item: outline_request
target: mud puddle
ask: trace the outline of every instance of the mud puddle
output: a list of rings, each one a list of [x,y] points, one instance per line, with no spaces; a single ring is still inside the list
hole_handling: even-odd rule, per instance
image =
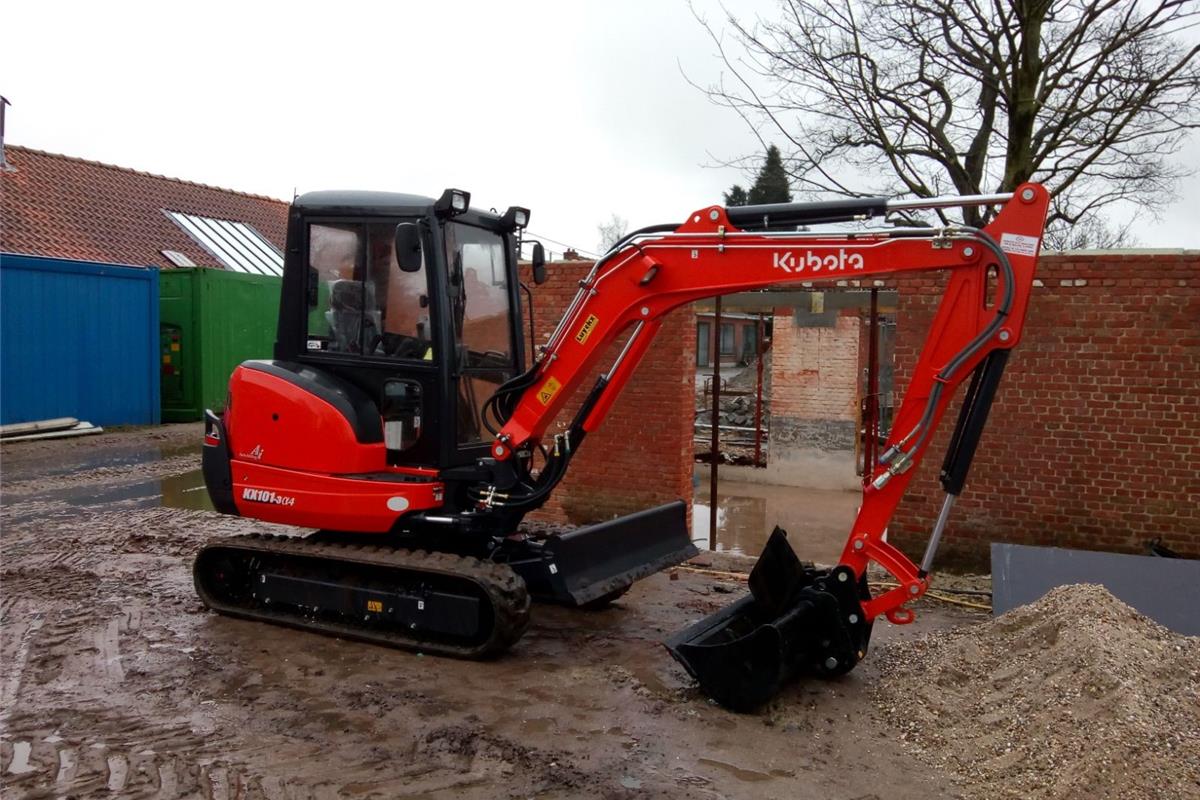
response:
[[[192,453],[200,454],[198,443],[190,442],[154,446],[104,448],[63,453],[50,465],[26,459],[14,443],[5,449],[4,481],[21,481],[36,477],[47,479],[100,469],[119,469],[168,460]]]
[[[834,562],[839,557],[853,523],[861,498],[858,492],[819,490],[722,480],[718,486],[716,550],[758,557],[776,524],[788,532],[789,541],[802,559],[826,563]],[[711,510],[708,484],[702,481],[695,491],[692,522],[693,537],[698,547],[707,550]]]
[[[12,498],[8,498],[9,511],[4,518],[7,523],[23,521],[27,516],[41,514],[48,505],[59,508],[90,509],[119,505],[130,510],[137,510],[160,507],[207,511],[214,510],[200,469],[193,470],[163,478],[155,478],[122,485],[97,488],[89,485],[71,486],[32,493],[21,497],[22,504],[28,504],[30,514],[25,516],[12,508]]]

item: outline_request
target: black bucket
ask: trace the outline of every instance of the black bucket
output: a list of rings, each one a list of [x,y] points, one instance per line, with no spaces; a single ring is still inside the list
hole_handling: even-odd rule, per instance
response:
[[[720,704],[735,711],[750,711],[773,697],[787,682],[803,671],[829,678],[849,671],[865,656],[872,625],[866,621],[860,601],[868,597],[865,580],[856,581],[852,570],[844,566],[822,571],[799,561],[781,528],[776,527],[749,577],[750,594],[671,637],[665,646],[699,683],[702,691]]]

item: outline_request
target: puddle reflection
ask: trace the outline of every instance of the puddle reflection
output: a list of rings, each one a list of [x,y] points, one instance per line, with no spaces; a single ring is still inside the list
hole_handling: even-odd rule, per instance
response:
[[[830,563],[839,557],[857,512],[861,497],[858,492],[820,490],[729,481],[722,481],[718,489],[716,550],[758,556],[773,528],[778,525],[786,530],[792,547],[802,559]],[[696,488],[693,506],[692,531],[698,547],[707,548],[711,509],[707,482]]]
[[[160,481],[160,504],[165,507],[169,507],[196,510],[215,510],[207,491],[201,469],[197,469],[184,474],[170,477]]]

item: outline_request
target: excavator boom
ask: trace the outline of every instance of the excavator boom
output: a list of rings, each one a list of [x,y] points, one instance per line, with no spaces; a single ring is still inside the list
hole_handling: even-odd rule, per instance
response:
[[[864,655],[871,622],[881,614],[897,625],[914,620],[908,604],[926,591],[934,553],[953,500],[961,489],[1008,353],[1019,341],[1032,288],[1048,202],[1045,188],[1027,183],[1011,194],[894,203],[880,198],[823,203],[700,209],[674,230],[648,229],[627,237],[594,266],[530,371],[502,387],[493,401],[502,422],[490,452],[496,465],[528,460],[530,445],[544,440],[549,425],[619,337],[628,335],[617,357],[587,395],[569,431],[555,437],[554,453],[537,480],[482,486],[476,495],[482,508],[518,508],[542,501],[587,433],[597,428],[649,347],[666,314],[683,305],[716,295],[790,284],[862,282],[906,272],[946,271],[946,289],[878,464],[868,465],[871,479],[837,567],[821,572],[801,565],[777,530],[751,578],[752,596],[744,608],[702,623],[669,646],[712,695],[737,708],[764,700],[761,662],[742,675],[714,653],[742,664],[748,651],[777,650],[771,661],[777,682],[806,665],[827,673],[846,671]],[[972,382],[942,474],[948,497],[920,567],[885,540],[886,528],[956,389],[967,380]],[[798,226],[865,219],[903,208],[1003,204],[988,227],[896,228],[839,233],[799,231]],[[875,596],[866,587],[867,566],[873,562],[888,572],[898,586]],[[812,647],[814,639],[835,644]]]

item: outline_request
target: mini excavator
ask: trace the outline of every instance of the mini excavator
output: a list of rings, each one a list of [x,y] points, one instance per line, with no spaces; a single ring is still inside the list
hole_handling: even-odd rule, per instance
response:
[[[879,197],[696,210],[682,222],[643,228],[624,237],[595,263],[548,339],[527,358],[517,263],[530,211],[512,206],[502,214],[471,208],[469,192],[449,189],[438,198],[376,192],[315,192],[298,197],[290,208],[275,358],[243,362],[232,374],[224,412],[206,412],[202,473],[219,512],[317,530],[305,536],[245,535],[210,541],[194,560],[194,584],[205,605],[221,613],[440,655],[483,659],[517,642],[528,624],[531,598],[584,608],[601,607],[626,591],[634,581],[696,555],[681,501],[567,532],[537,532],[521,520],[547,501],[574,458],[605,458],[586,447],[672,309],[712,296],[803,282],[869,280],[902,272],[945,271],[945,291],[884,449],[874,465],[839,564],[824,570],[800,561],[777,528],[749,576],[749,595],[670,638],[665,645],[713,699],[735,710],[753,709],[799,672],[836,677],[864,658],[874,619],[911,623],[910,603],[926,592],[935,551],[967,472],[1008,357],[1022,332],[1048,205],[1044,187],[1025,183],[1010,194],[897,201]],[[956,389],[968,384],[940,477],[947,495],[919,566],[886,541],[886,527]],[[953,206],[1000,206],[987,227],[821,226]],[[885,569],[897,586],[877,593],[866,582],[871,562]],[[530,242],[534,282],[545,279],[544,249]]]

